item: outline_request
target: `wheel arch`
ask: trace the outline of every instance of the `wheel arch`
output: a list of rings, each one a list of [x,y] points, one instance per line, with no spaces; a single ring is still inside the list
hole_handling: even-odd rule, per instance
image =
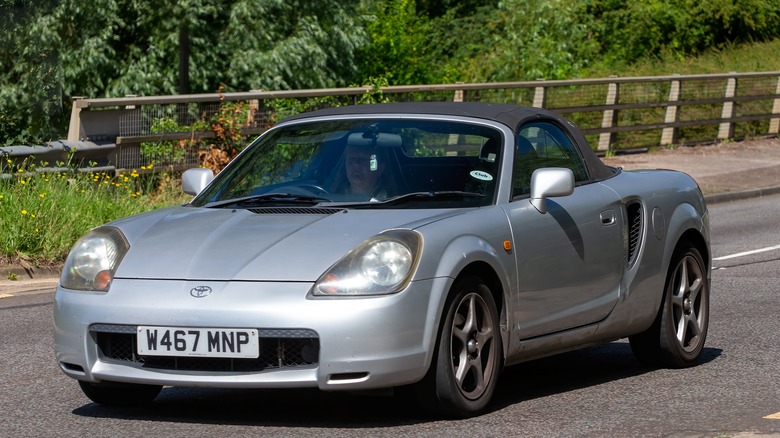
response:
[[[702,234],[698,230],[692,229],[688,229],[679,238],[675,246],[675,250],[683,244],[687,242],[694,246],[699,252],[705,264],[705,267],[709,270],[711,266],[711,261],[710,248]]]
[[[668,271],[670,267],[674,253],[682,243],[687,242],[695,246],[700,253],[705,263],[705,267],[709,270],[711,263],[711,258],[709,244],[709,228],[707,220],[707,211],[701,212],[692,205],[688,203],[684,203],[677,206],[670,218],[668,227],[669,232],[664,251],[664,272]]]
[[[676,208],[669,221],[669,232],[664,250],[660,274],[661,285],[664,285],[671,269],[673,269],[674,255],[684,244],[689,244],[695,247],[701,255],[705,265],[707,281],[710,281],[711,263],[711,256],[709,244],[709,228],[706,209],[702,214],[692,204],[682,203]],[[660,313],[663,302],[665,291],[656,296],[655,305],[655,316]]]
[[[460,279],[470,275],[473,275],[482,279],[490,290],[497,307],[500,321],[502,325],[506,325],[506,297],[504,293],[504,288],[500,279],[493,267],[486,263],[481,261],[476,261],[466,266],[458,275],[455,280],[455,283]],[[452,290],[449,290],[448,296],[452,294]]]
[[[515,261],[511,255],[502,249],[498,249],[485,238],[475,235],[465,235],[452,240],[443,251],[436,267],[436,277],[449,277],[453,279],[441,298],[438,308],[439,321],[438,328],[441,322],[441,315],[453,293],[454,287],[460,279],[473,275],[483,280],[490,290],[497,308],[500,323],[502,327],[507,327],[510,310],[510,302],[508,292],[516,274]],[[506,354],[509,341],[508,336],[509,330],[501,330],[503,358]]]

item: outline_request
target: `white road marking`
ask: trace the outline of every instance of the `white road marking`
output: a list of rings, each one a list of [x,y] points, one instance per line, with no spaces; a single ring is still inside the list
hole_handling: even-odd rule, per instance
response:
[[[714,258],[712,259],[715,261],[725,260],[728,259],[741,257],[764,252],[776,250],[780,249],[780,245],[776,245],[774,246],[768,247],[749,251],[738,253],[720,257]]]
[[[780,420],[780,412],[773,414],[762,417],[765,419]]]

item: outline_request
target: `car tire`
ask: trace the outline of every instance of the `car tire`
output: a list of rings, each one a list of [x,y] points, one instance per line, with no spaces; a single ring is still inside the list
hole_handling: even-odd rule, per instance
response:
[[[115,406],[119,407],[140,406],[152,402],[161,391],[162,386],[156,385],[147,385],[112,382],[105,381],[98,383],[79,381],[82,392],[91,400],[96,403],[106,406]]]
[[[470,276],[457,281],[453,287],[453,293],[445,306],[445,311],[439,333],[435,355],[430,369],[424,380],[418,386],[418,400],[422,402],[425,408],[442,415],[453,417],[467,417],[475,415],[484,409],[490,401],[496,387],[502,360],[502,344],[499,319],[496,304],[489,288],[477,277]]]
[[[647,366],[656,367],[682,368],[694,365],[702,353],[708,329],[710,284],[707,268],[699,251],[692,244],[684,243],[675,250],[666,279],[661,307],[653,325],[646,331],[629,338],[631,347],[638,360]]]

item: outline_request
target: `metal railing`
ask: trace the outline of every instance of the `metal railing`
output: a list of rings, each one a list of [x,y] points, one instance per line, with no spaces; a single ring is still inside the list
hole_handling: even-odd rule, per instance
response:
[[[206,144],[216,135],[209,125],[229,103],[240,104],[244,110],[240,131],[243,135],[257,135],[283,118],[299,111],[360,103],[368,94],[383,101],[462,101],[518,104],[552,109],[577,123],[597,153],[644,150],[656,146],[706,143],[736,139],[777,135],[780,127],[780,72],[741,73],[563,80],[543,80],[519,82],[372,87],[279,91],[260,91],[164,96],[132,96],[121,98],[74,98],[67,140],[34,147],[22,146],[0,148],[0,154],[13,159],[39,155],[51,162],[65,162],[64,158],[108,169],[135,169],[152,164],[185,168],[199,165],[197,153],[188,147],[177,155],[160,160],[144,152],[140,146],[163,142],[178,142],[183,145]]]

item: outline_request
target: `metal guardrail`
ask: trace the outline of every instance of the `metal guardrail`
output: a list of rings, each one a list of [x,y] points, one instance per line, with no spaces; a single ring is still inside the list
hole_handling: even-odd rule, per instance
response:
[[[303,108],[310,109],[359,103],[365,95],[373,93],[388,101],[474,101],[517,104],[548,108],[565,115],[580,126],[594,149],[601,154],[645,149],[661,145],[706,143],[726,140],[777,135],[780,127],[780,72],[756,72],[719,74],[561,80],[467,84],[463,83],[415,86],[359,87],[331,89],[250,92],[113,98],[74,98],[67,139],[42,146],[16,146],[0,148],[1,166],[29,158],[48,163],[73,163],[106,169],[135,169],[152,164],[153,159],[142,153],[141,144],[168,141],[208,140],[216,135],[206,126],[228,102],[240,102],[248,107],[247,116],[239,132],[246,135],[260,134],[281,119]],[[198,166],[198,157],[194,150],[154,163],[181,168]],[[155,123],[166,118],[175,121],[173,131],[155,132]]]

